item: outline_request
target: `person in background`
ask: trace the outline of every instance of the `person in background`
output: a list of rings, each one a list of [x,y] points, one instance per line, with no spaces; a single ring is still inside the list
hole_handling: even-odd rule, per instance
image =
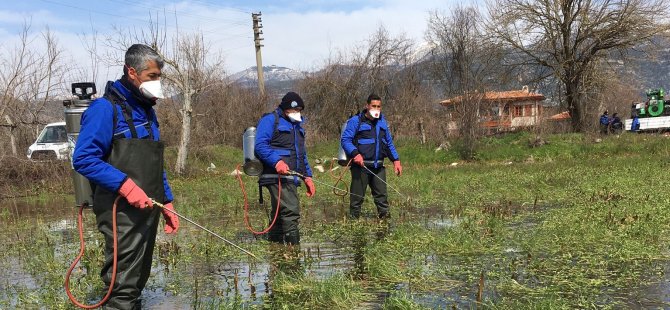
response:
[[[599,123],[600,125],[600,130],[601,134],[607,134],[608,132],[608,128],[610,121],[608,113],[608,111],[604,111],[604,112],[600,117]]]
[[[621,132],[623,129],[623,122],[622,124],[620,117],[619,119],[618,113],[614,113],[611,118],[610,121],[608,131],[611,133],[617,134]]]
[[[640,122],[637,113],[634,113],[632,117],[631,131],[634,132],[638,132],[640,129]]]

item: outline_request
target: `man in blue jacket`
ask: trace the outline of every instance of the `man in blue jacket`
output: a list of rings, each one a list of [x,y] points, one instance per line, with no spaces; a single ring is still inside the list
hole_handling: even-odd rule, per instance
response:
[[[608,111],[604,111],[604,112],[600,117],[599,121],[600,127],[600,132],[603,134],[607,134],[610,121],[609,114],[608,116]]]
[[[300,113],[304,108],[304,103],[301,97],[295,92],[288,92],[282,99],[277,109],[273,112],[265,114],[258,123],[255,141],[255,154],[263,164],[263,171],[259,179],[259,186],[267,187],[270,193],[272,208],[271,215],[276,215],[277,201],[280,200],[278,218],[269,232],[268,239],[273,242],[299,245],[300,237],[298,223],[300,218],[299,201],[296,187],[300,185],[300,177],[288,175],[291,170],[307,177],[303,180],[307,188],[307,196],[312,197],[316,191],[312,178],[312,171],[308,162],[305,145],[305,132],[301,125],[303,121]]]
[[[160,81],[163,59],[150,47],[140,44],[134,44],[126,51],[124,73],[121,79],[107,84],[104,97],[94,100],[82,116],[80,132],[73,155],[73,165],[76,171],[89,179],[94,185],[93,209],[99,231],[105,236],[105,261],[100,275],[107,286],[114,285],[111,296],[104,306],[109,309],[136,309],[141,307],[140,295],[149,277],[159,217],[161,213],[165,219],[165,233],[175,233],[179,227],[179,220],[173,213],[153,206],[152,199],[165,204],[166,209],[174,210],[172,203],[173,197],[163,166],[163,155],[164,145],[161,141],[156,114],[153,108],[158,98],[163,98]],[[111,284],[113,258],[112,207],[117,204],[118,265],[115,284]]]
[[[367,100],[366,109],[348,120],[341,137],[341,144],[348,157],[352,158],[351,173],[352,177],[350,189],[350,217],[359,219],[362,205],[367,187],[370,186],[379,218],[384,219],[389,216],[389,209],[384,162],[384,158],[388,157],[393,163],[395,172],[399,177],[402,172],[402,166],[386,121],[381,111],[382,107],[381,97],[372,93]]]

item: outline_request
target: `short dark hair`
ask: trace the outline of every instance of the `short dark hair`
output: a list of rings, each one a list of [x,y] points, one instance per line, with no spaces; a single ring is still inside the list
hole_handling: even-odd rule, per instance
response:
[[[369,95],[367,99],[367,103],[369,104],[372,102],[370,101],[376,100],[381,101],[381,97],[376,94],[373,93]]]
[[[162,69],[164,65],[164,61],[162,57],[152,48],[144,44],[134,44],[129,47],[125,54],[125,61],[124,74],[127,74],[127,67],[133,67],[139,73],[142,71],[147,69],[147,61],[155,61],[159,69]]]

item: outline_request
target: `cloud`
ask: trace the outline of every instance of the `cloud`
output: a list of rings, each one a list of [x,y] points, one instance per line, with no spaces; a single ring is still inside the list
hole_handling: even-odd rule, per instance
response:
[[[320,65],[333,53],[352,48],[366,40],[382,25],[394,36],[403,34],[417,42],[422,42],[429,10],[445,8],[444,1],[414,1],[386,0],[384,1],[369,1],[368,5],[357,9],[324,11],[316,9],[302,12],[279,10],[263,11],[263,45],[262,52],[264,65],[273,64],[308,70]],[[222,40],[216,39],[216,35],[206,34],[206,38],[211,37],[214,45],[225,53],[227,61],[227,67],[236,71],[255,65],[255,56],[252,38],[236,38],[232,37]],[[190,7],[199,14],[209,14],[197,7]],[[234,32],[221,27],[221,35]],[[245,29],[239,26],[236,30],[244,33]],[[247,31],[251,36],[251,25]]]
[[[28,23],[32,27],[42,28],[48,25],[51,27],[56,27],[69,26],[77,24],[70,19],[58,17],[48,10],[40,10],[28,12],[17,12],[5,10],[0,10],[0,25],[10,26],[12,28],[19,28]]]
[[[321,0],[317,1],[273,2],[274,7],[258,7],[262,13],[264,46],[262,50],[264,65],[280,65],[302,70],[311,70],[320,67],[330,55],[342,50],[349,50],[364,42],[382,25],[394,36],[403,34],[418,43],[423,41],[429,11],[436,9],[446,10],[452,1],[422,0],[409,1],[401,0],[372,0],[364,2],[349,0],[338,2]],[[233,73],[255,65],[255,54],[251,24],[251,15],[244,9],[230,8],[220,4],[214,5],[199,1],[181,1],[161,6],[152,6],[150,2],[138,2],[129,6],[127,11],[113,11],[115,15],[129,14],[126,19],[110,15],[103,15],[104,7],[94,7],[91,14],[83,14],[84,18],[71,18],[64,14],[73,14],[68,10],[45,7],[31,12],[14,12],[0,9],[0,39],[4,42],[11,42],[18,34],[17,25],[21,25],[27,16],[32,16],[33,31],[42,31],[46,25],[58,36],[59,43],[71,57],[73,67],[81,67],[84,72],[90,65],[89,57],[82,44],[81,35],[95,29],[101,41],[112,35],[112,24],[124,27],[148,28],[148,18],[149,12],[159,12],[159,23],[167,25],[168,34],[172,35],[179,31],[185,33],[202,32],[205,41],[210,43],[212,52],[224,54],[227,73]],[[100,65],[99,80],[118,78],[119,68]],[[98,46],[104,54],[104,45],[100,41]]]

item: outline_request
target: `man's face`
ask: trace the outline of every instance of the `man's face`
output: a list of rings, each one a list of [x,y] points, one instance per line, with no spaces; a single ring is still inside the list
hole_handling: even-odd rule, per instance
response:
[[[291,113],[301,112],[302,108],[292,108],[284,110],[285,115],[287,115]]]
[[[138,73],[136,69],[132,67],[128,67],[128,75],[130,80],[135,86],[139,88],[140,84],[144,82],[156,80],[160,80],[161,74],[161,70],[157,65],[156,61],[150,60],[146,62],[147,68]]]
[[[380,110],[380,112],[382,108],[382,104],[381,100],[372,100],[371,102],[367,104],[367,109],[370,110]]]

